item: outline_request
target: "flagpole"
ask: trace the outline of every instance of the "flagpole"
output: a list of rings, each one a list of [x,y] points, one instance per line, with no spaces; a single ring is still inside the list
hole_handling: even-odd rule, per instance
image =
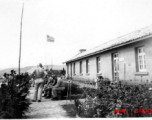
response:
[[[53,59],[51,59],[51,68],[53,71]]]
[[[22,41],[22,24],[23,14],[24,8],[24,4],[23,2],[22,11],[21,17],[20,30],[20,41],[19,54],[19,66],[18,71],[20,76],[20,68],[21,56],[21,47],[22,43],[21,45]]]
[[[48,34],[47,36],[47,42],[54,42],[54,38],[49,36]],[[52,65],[52,58],[51,61],[51,68],[53,68]],[[47,47],[48,46],[44,47],[47,48]],[[46,57],[46,52],[45,55]]]
[[[47,56],[46,52],[47,46],[47,42],[46,40],[45,47],[45,68],[47,64],[46,61],[46,54]]]

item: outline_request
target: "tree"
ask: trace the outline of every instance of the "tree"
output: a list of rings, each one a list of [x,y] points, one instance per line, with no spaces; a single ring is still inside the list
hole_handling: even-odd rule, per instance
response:
[[[61,72],[61,74],[65,76],[66,72],[64,68],[63,69]]]

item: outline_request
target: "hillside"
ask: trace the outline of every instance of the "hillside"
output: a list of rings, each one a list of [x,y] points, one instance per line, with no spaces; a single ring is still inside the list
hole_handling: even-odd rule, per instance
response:
[[[37,67],[35,66],[26,66],[28,67],[21,68],[21,73],[27,72],[31,72]],[[18,68],[9,68],[1,70],[0,71],[0,76],[1,76],[5,73],[11,73],[9,72],[13,69],[18,72]],[[53,65],[52,68],[55,70],[62,70],[64,68],[65,70],[65,66],[63,65]],[[52,65],[48,65],[48,69],[51,69],[51,66]],[[45,65],[44,68],[46,68]]]

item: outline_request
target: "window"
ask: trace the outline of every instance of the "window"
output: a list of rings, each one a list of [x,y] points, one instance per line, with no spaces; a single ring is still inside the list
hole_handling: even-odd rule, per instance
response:
[[[138,66],[139,72],[147,71],[146,70],[146,66],[145,53],[144,47],[140,47],[137,49],[138,59]]]
[[[86,73],[89,73],[89,59],[87,59],[86,62]]]
[[[75,76],[75,71],[76,67],[75,69],[75,62],[73,65],[73,72]]]
[[[82,61],[80,61],[80,74],[82,74]]]
[[[98,74],[100,71],[100,57],[97,57],[96,60],[97,72]]]
[[[67,64],[67,74],[69,74],[69,64]]]

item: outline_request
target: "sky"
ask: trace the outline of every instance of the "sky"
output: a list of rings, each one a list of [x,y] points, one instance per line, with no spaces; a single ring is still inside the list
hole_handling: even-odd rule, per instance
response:
[[[74,56],[78,53],[80,49],[90,49],[111,40],[124,35],[152,24],[152,0],[0,0],[0,65],[0,69],[3,69],[13,67],[18,67],[19,55],[20,28],[22,6],[24,2],[24,8],[22,24],[22,40],[21,63],[21,67],[37,65],[38,63],[47,64],[62,65],[63,62],[66,61]],[[55,42],[46,42],[47,38],[47,35],[51,36],[55,38]]]

